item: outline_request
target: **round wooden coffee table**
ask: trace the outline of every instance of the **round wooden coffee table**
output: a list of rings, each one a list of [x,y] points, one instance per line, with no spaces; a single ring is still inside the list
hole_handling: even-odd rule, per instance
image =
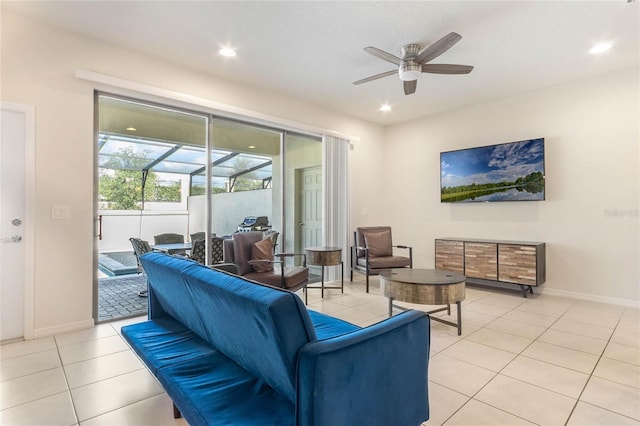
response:
[[[446,305],[448,306],[427,312],[431,314],[446,310],[450,316],[450,305],[454,303],[457,305],[457,324],[438,317],[430,317],[433,320],[457,327],[458,335],[461,335],[461,303],[465,298],[465,276],[442,270],[421,269],[413,268],[400,268],[384,271],[379,274],[383,295],[389,298],[389,316],[391,316],[393,308],[407,309],[393,304],[394,300],[410,303],[430,305]]]

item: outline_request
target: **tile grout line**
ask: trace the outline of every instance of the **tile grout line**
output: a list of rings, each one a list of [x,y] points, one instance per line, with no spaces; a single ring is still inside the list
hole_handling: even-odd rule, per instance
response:
[[[67,390],[68,395],[70,400],[74,415],[76,426],[80,423],[78,414],[73,397],[67,375],[66,369],[64,368],[64,364],[60,352],[60,347],[58,343],[58,339],[54,335],[53,337],[56,347],[56,349],[60,363],[64,378]]]

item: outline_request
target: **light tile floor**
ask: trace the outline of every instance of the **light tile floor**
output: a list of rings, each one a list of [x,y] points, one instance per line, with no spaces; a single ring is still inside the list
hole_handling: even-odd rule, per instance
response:
[[[536,294],[524,299],[519,292],[468,286],[462,309],[463,335],[458,337],[454,327],[433,321],[431,325],[431,347],[429,373],[430,419],[426,425],[640,425],[640,311],[634,309]],[[186,425],[183,419],[173,419],[170,400],[159,384],[128,347],[120,335],[120,326],[146,319],[142,317],[95,326],[90,329],[29,341],[0,345],[0,425]],[[327,289],[323,300],[318,289],[309,291],[309,308],[336,316],[364,327],[386,318],[388,306],[378,287],[377,279],[373,278],[371,293],[366,294],[359,275],[357,282],[345,284],[345,292]],[[435,307],[403,304],[408,307],[427,310]],[[452,319],[457,314],[452,306]]]

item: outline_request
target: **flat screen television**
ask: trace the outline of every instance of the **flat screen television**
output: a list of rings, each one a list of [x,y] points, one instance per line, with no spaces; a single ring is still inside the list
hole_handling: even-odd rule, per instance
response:
[[[544,138],[527,140],[445,152],[440,153],[440,172],[441,202],[453,203],[462,202],[526,201],[545,200]]]

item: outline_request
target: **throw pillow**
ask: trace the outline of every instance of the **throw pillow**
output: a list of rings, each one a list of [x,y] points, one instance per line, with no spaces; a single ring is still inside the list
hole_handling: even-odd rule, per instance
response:
[[[390,230],[384,230],[386,231],[374,232],[368,232],[364,233],[364,237],[366,246],[369,250],[369,255],[378,257],[391,256],[393,255],[391,234]]]
[[[268,260],[272,261],[274,259],[273,250],[273,246],[271,240],[267,238],[253,244],[251,251],[251,260]],[[273,263],[267,262],[260,262],[252,264],[254,272],[269,272],[273,270]]]

